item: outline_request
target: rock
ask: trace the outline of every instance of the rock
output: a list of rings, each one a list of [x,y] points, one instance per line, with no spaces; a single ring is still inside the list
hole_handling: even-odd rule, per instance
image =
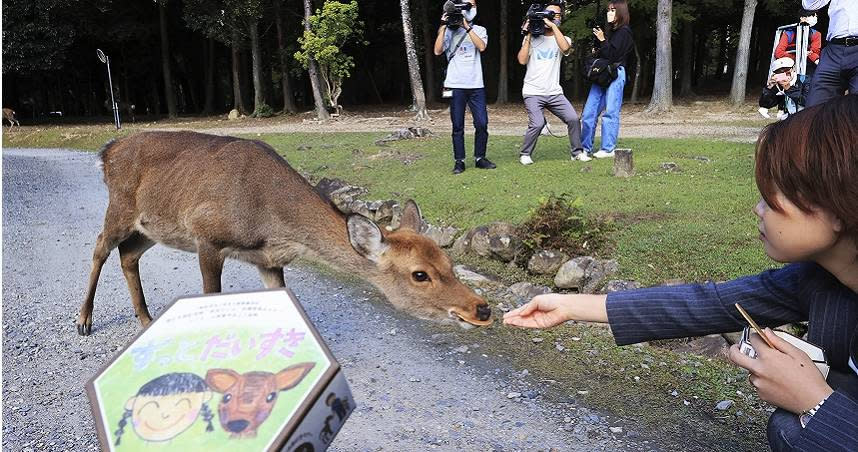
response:
[[[707,157],[703,156],[694,156],[696,157],[691,157],[692,160],[695,160],[700,161],[704,163],[710,163],[711,161],[711,159]]]
[[[489,258],[491,255],[488,227],[486,226],[479,226],[472,231],[468,249],[472,252],[480,256]]]
[[[449,247],[454,244],[455,238],[459,231],[457,228],[449,226],[447,227],[442,227],[431,225],[427,225],[423,233],[423,234],[437,243],[440,247],[445,248]]]
[[[495,280],[470,270],[461,264],[454,267],[454,272],[460,281],[470,286],[484,288],[496,286],[500,284]]]
[[[615,274],[619,271],[619,266],[617,260],[595,260],[585,271],[585,283],[581,290],[584,293],[595,293],[604,283],[606,278]]]
[[[474,230],[469,230],[464,233],[457,238],[454,243],[451,249],[451,252],[456,255],[460,255],[466,253],[470,248],[471,240],[474,234]]]
[[[527,301],[538,295],[550,293],[551,289],[544,286],[540,286],[527,282],[519,282],[509,287],[509,291],[521,298]]]
[[[604,291],[605,290],[606,293],[610,293],[628,290],[632,290],[642,288],[641,284],[635,281],[617,280],[611,280],[606,283]]]
[[[333,204],[342,212],[346,214],[353,213],[350,209],[350,205],[357,197],[363,195],[368,191],[364,188],[350,185],[347,185],[335,190],[328,195],[328,197]]]
[[[715,408],[720,411],[725,411],[729,409],[733,404],[733,400],[725,400],[718,402],[718,403]]]
[[[531,273],[540,274],[555,274],[561,265],[569,259],[569,256],[560,251],[554,250],[540,250],[532,255],[529,261],[528,260],[527,268]]]
[[[671,394],[673,397],[677,397],[678,396],[678,392],[675,390],[674,389],[671,393]]]
[[[727,341],[719,334],[713,334],[701,338],[695,339],[687,343],[686,346],[691,353],[712,357],[719,356],[728,345]]]
[[[588,268],[595,260],[591,257],[576,257],[564,263],[557,272],[554,279],[554,283],[558,288],[569,289],[577,289],[580,291],[584,285],[585,279],[585,273]]]
[[[328,199],[331,199],[331,194],[336,191],[348,186],[350,185],[343,180],[334,178],[332,179],[326,178],[322,178],[315,186],[316,192],[321,195]],[[299,150],[305,146],[299,146]]]
[[[620,427],[609,427],[610,431],[615,434],[618,434],[623,432],[623,429]]]
[[[422,381],[418,378],[414,377],[410,377],[409,380],[409,382],[420,382]]]
[[[510,392],[507,394],[507,398],[510,399],[518,398],[522,396],[522,394],[518,392]]]
[[[475,228],[470,239],[470,250],[480,256],[495,259],[504,262],[511,262],[520,251],[522,244],[521,239],[517,236],[515,226],[511,224],[502,222],[496,222],[488,225]]]
[[[350,213],[355,214],[359,214],[371,219],[374,217],[369,207],[369,205],[366,201],[356,200],[352,200],[348,205],[348,209]]]
[[[533,339],[532,337],[532,342],[535,343],[540,343],[544,341],[544,339],[539,337],[534,337]]]
[[[380,222],[391,223],[398,207],[401,210],[397,201],[393,200],[388,200],[381,203],[378,207],[375,212],[375,221]]]
[[[459,353],[466,353],[469,351],[469,347],[466,345],[464,345],[453,349],[454,352]]]
[[[376,145],[382,145],[387,142],[410,139],[432,136],[432,133],[430,129],[419,127],[410,127],[408,128],[402,128],[394,131],[386,137],[375,141]]]
[[[228,120],[235,120],[239,119],[240,115],[239,111],[236,109],[234,109],[230,111],[228,115]]]
[[[661,169],[667,172],[681,172],[681,170],[679,166],[674,162],[665,162],[660,165]]]

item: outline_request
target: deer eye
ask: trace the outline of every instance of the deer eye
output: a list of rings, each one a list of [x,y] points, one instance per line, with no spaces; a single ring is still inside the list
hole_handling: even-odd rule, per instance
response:
[[[266,402],[270,403],[276,398],[276,394],[275,392],[271,392],[266,398]]]
[[[223,396],[222,403],[228,403],[231,401],[232,397],[232,395],[228,393]]]
[[[419,271],[417,271],[412,273],[412,277],[415,281],[420,282],[425,282],[430,280],[430,279],[429,275],[425,272]]]

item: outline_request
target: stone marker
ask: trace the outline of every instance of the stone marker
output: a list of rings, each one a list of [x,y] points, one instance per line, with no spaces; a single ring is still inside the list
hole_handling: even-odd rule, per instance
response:
[[[613,175],[617,177],[622,177],[626,178],[634,176],[634,171],[633,154],[631,149],[616,149],[614,152],[615,155],[614,160]]]

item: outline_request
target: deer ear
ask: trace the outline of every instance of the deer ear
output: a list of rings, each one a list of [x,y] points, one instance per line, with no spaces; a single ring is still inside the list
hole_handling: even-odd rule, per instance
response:
[[[223,393],[240,379],[240,375],[232,369],[211,369],[207,371],[205,380],[209,387],[213,389],[216,392]]]
[[[348,217],[347,224],[349,239],[352,246],[360,255],[376,263],[381,255],[386,251],[388,247],[384,240],[383,234],[379,228],[374,222],[363,216],[358,214],[353,214]]]
[[[424,226],[422,214],[418,205],[413,200],[409,200],[405,203],[400,222],[400,228],[406,228],[418,233],[422,231]]]
[[[316,363],[310,362],[305,362],[285,368],[275,375],[276,383],[278,390],[283,391],[290,389],[298,385],[304,378],[314,367]]]

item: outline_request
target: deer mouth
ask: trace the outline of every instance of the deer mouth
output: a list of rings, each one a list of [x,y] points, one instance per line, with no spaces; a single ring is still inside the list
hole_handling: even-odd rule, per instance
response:
[[[493,322],[491,318],[484,320],[479,320],[466,315],[460,311],[456,308],[452,308],[448,310],[448,316],[454,320],[462,327],[466,329],[474,328],[472,327],[477,326],[487,326],[492,324]]]

